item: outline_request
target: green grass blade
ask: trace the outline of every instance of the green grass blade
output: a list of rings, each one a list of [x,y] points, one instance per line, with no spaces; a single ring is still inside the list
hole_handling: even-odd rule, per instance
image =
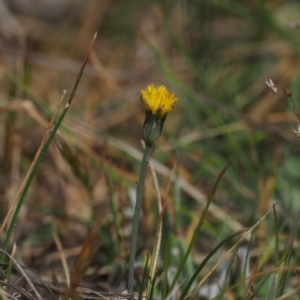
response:
[[[275,260],[275,267],[276,269],[279,265],[279,238],[278,221],[277,217],[276,208],[275,204],[273,204],[274,223],[275,237]],[[277,274],[273,274],[273,278],[272,279],[269,293],[268,298],[268,300],[271,300],[275,298],[276,290]]]
[[[230,164],[228,164],[222,171],[219,175],[211,193],[209,194],[207,202],[205,207],[202,213],[190,243],[183,259],[180,264],[175,276],[170,287],[170,288],[169,292],[172,292],[173,288],[174,288],[185,265],[189,256],[198,236],[200,230],[202,226],[210,205],[216,192],[218,186],[221,179],[228,168]]]
[[[279,234],[278,223],[276,209],[275,203],[273,206],[274,217],[275,233],[275,267],[278,267],[279,263]]]
[[[150,272],[149,274],[150,278],[147,291],[147,294],[149,294],[151,288],[151,284],[156,272],[156,268],[160,250],[162,236],[163,218],[165,207],[163,209],[162,205],[163,207],[159,186],[158,181],[154,167],[152,162],[150,160],[149,164],[152,175],[157,196],[159,217],[157,226],[154,244],[151,261],[150,268]]]
[[[169,252],[170,246],[170,242],[168,237],[166,237],[165,240],[165,256],[163,270],[164,268],[164,278],[163,293],[162,298],[163,300],[166,299],[167,296],[169,291],[168,274],[169,262],[169,258],[170,250]]]
[[[184,298],[187,294],[193,283],[198,276],[201,271],[206,264],[213,255],[225,244],[233,239],[241,233],[242,232],[237,232],[229,236],[224,239],[213,249],[209,253],[198,267],[191,278],[190,279],[182,293],[179,299],[179,300],[183,300]]]
[[[191,292],[187,295],[185,299],[190,299],[203,284],[208,278],[219,266],[223,261],[229,257],[229,256],[246,237],[264,220],[269,213],[270,213],[271,209],[269,209],[251,228],[247,230],[235,244],[226,252],[223,256],[211,269],[198,284],[196,288]]]
[[[9,243],[15,227],[19,213],[24,202],[24,200],[35,175],[37,171],[38,167],[42,160],[53,138],[55,133],[58,128],[55,124],[57,124],[56,119],[64,97],[62,97],[56,108],[52,118],[50,122],[46,133],[31,165],[22,184],[12,205],[1,227],[0,232],[2,232],[8,221],[9,217],[13,214],[6,236],[3,246],[3,250],[7,251]],[[4,257],[3,253],[0,253],[0,263],[3,263]]]
[[[286,282],[287,275],[289,270],[288,266],[290,265],[291,256],[292,256],[293,245],[295,237],[296,230],[298,225],[300,216],[300,212],[299,211],[293,222],[292,228],[283,253],[283,266],[286,267],[283,271],[279,273],[278,285],[276,291],[276,297],[278,297],[282,296]]]
[[[273,300],[275,296],[276,290],[276,284],[277,278],[277,274],[273,274],[273,277],[271,283],[270,291],[268,296],[268,300]]]
[[[9,213],[7,215],[13,214],[6,236],[2,249],[6,252],[16,224],[18,216],[30,186],[35,176],[39,166],[45,155],[59,127],[65,116],[72,101],[76,91],[81,78],[89,56],[96,38],[96,33],[91,44],[84,60],[66,105],[64,109],[58,117],[59,109],[61,106],[64,97],[61,98],[61,100],[57,106],[53,116],[50,122],[48,129],[39,149],[32,163],[13,203],[15,203],[16,207],[14,211],[10,209]],[[0,265],[4,260],[4,256],[3,251],[0,255]],[[4,221],[1,228],[0,232],[4,229],[5,221]],[[11,208],[15,208],[13,204]]]
[[[153,280],[151,277],[151,284],[150,293],[149,291],[148,299],[151,300],[153,299],[154,290],[157,277],[157,274],[155,274]]]
[[[134,268],[136,253],[137,239],[139,223],[140,215],[142,207],[143,193],[144,189],[144,185],[147,169],[148,164],[152,149],[146,145],[144,149],[143,157],[140,171],[139,180],[137,188],[136,201],[134,212],[132,232],[131,237],[130,246],[129,265],[128,282],[127,284],[129,293],[133,293],[134,283]]]
[[[147,252],[147,257],[146,262],[143,273],[142,281],[140,287],[138,300],[142,300],[143,298],[143,293],[144,289],[146,286],[148,278],[148,267],[149,259],[149,255]]]

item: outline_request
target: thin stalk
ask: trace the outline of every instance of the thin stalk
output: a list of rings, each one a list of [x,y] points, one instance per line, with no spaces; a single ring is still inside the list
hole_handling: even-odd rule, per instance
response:
[[[64,97],[62,96],[60,101],[57,106],[54,114],[50,122],[48,129],[31,165],[15,199],[14,203],[17,203],[16,208],[13,214],[6,236],[2,250],[7,251],[9,243],[15,227],[19,213],[23,204],[28,191],[31,184],[39,166],[56,132],[65,114],[63,115],[61,119],[61,115],[57,122],[55,120],[57,116]],[[0,265],[4,260],[4,251],[0,255]],[[12,211],[11,209],[9,215]],[[2,224],[3,229],[4,224]]]
[[[149,166],[151,171],[157,196],[158,204],[158,210],[159,216],[154,245],[152,257],[150,266],[149,281],[147,290],[146,297],[150,294],[152,283],[155,277],[156,268],[160,249],[162,236],[163,214],[164,214],[165,206],[163,207],[160,190],[157,177],[155,171],[154,167],[152,162],[149,162]]]
[[[19,213],[23,204],[28,191],[31,184],[34,178],[39,166],[45,155],[54,137],[64,118],[73,99],[87,62],[95,40],[97,35],[95,34],[91,44],[83,62],[80,70],[76,80],[65,107],[59,116],[59,109],[63,101],[65,92],[64,92],[51,120],[45,136],[39,148],[22,184],[14,201],[16,205],[15,211],[13,204],[8,214],[10,216],[13,211],[12,221],[11,220],[2,249],[3,250],[0,254],[0,266],[2,262],[3,263],[7,249],[15,227]],[[2,225],[0,232],[3,230],[8,219],[7,217]]]
[[[172,292],[179,278],[179,277],[183,270],[185,266],[189,256],[196,241],[204,222],[204,220],[207,214],[211,203],[217,190],[220,181],[230,164],[228,164],[222,171],[219,175],[215,184],[212,191],[211,192],[208,197],[207,203],[200,217],[192,238],[190,242],[187,250],[180,264],[172,282],[170,287],[169,292]]]
[[[146,145],[145,145],[141,167],[137,189],[136,202],[134,216],[130,247],[129,269],[128,280],[128,292],[131,293],[133,292],[134,270],[135,256],[137,240],[138,229],[139,223],[139,219],[142,206],[143,195],[144,185],[146,175],[147,167],[152,150],[152,148]]]
[[[226,252],[223,256],[210,270],[201,280],[193,290],[184,298],[184,300],[191,299],[192,299],[194,295],[208,278],[220,265],[223,261],[229,257],[229,256],[241,243],[250,233],[254,231],[254,230],[266,217],[270,212],[272,209],[271,207],[260,219],[257,223],[256,223],[242,235],[240,239]]]
[[[26,273],[23,269],[16,261],[13,257],[6,252],[4,250],[0,249],[0,252],[7,256],[14,265],[18,272],[26,281],[29,286],[30,290],[31,288],[32,293],[36,293],[34,294],[38,297],[37,298],[33,298],[33,295],[32,298],[34,299],[43,300],[42,296],[39,293]]]

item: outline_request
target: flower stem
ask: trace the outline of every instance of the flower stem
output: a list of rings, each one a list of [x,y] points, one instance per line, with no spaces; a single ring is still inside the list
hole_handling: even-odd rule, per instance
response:
[[[131,293],[133,292],[134,272],[135,255],[136,249],[138,229],[139,223],[139,219],[142,206],[143,195],[144,185],[146,175],[147,167],[152,150],[152,147],[145,145],[139,178],[137,189],[136,202],[134,216],[130,247],[129,269],[128,280],[128,292]]]

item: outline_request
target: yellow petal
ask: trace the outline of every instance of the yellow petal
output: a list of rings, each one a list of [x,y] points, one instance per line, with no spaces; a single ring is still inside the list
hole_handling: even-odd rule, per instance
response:
[[[174,93],[171,94],[164,85],[158,86],[160,87],[155,87],[154,84],[150,84],[144,89],[146,90],[141,90],[141,100],[142,102],[145,106],[147,110],[151,111],[152,114],[159,118],[161,118],[167,114],[172,110],[174,105],[178,100]]]

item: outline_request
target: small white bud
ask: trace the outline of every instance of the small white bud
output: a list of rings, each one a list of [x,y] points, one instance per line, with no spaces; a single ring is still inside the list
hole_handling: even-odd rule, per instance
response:
[[[271,79],[267,79],[265,82],[275,95],[277,95],[278,91],[277,87],[275,85]]]
[[[300,122],[298,119],[297,122],[297,130],[295,130],[292,128],[293,131],[297,137],[300,137]]]

